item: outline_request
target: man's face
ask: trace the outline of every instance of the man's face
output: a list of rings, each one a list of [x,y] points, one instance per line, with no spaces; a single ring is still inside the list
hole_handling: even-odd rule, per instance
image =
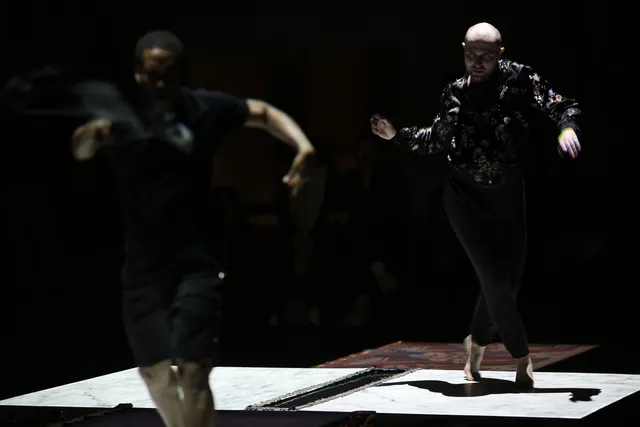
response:
[[[480,82],[488,80],[496,68],[503,52],[504,48],[500,47],[494,43],[479,41],[471,41],[463,43],[465,68],[470,77],[472,82]]]
[[[135,81],[140,87],[154,99],[158,101],[170,102],[175,98],[179,91],[180,87],[180,81],[178,73],[178,58],[172,53],[166,50],[158,48],[152,48],[143,50],[141,63],[136,68],[134,74]]]

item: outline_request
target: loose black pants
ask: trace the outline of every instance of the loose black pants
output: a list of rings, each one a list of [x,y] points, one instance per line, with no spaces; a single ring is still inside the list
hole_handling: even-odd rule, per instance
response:
[[[193,247],[185,250],[160,268],[155,268],[143,275],[128,273],[126,267],[123,273],[123,317],[125,329],[133,355],[138,366],[149,367],[166,360],[199,361],[203,359],[215,359],[218,348],[217,344],[219,337],[222,281],[216,260],[206,251]]]
[[[455,171],[445,185],[444,198],[445,209],[455,233],[470,259],[480,283],[480,292],[473,315],[470,331],[473,341],[482,346],[489,345],[498,333],[506,348],[514,358],[526,357],[529,353],[527,335],[517,305],[517,295],[521,282],[525,264],[527,235],[526,224],[524,179],[521,172],[514,172],[504,184],[487,187],[477,184],[471,175]]]

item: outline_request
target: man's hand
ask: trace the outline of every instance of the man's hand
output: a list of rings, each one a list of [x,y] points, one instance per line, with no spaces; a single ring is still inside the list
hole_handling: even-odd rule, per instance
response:
[[[387,119],[380,115],[374,114],[370,120],[372,132],[376,135],[386,140],[391,140],[396,134],[396,130],[393,126]]]
[[[287,174],[283,178],[283,183],[290,188],[293,197],[297,196],[304,184],[309,181],[313,168],[313,162],[315,158],[315,150],[312,148],[308,148],[298,152],[292,163],[291,167]]]
[[[577,135],[574,130],[570,128],[565,128],[560,134],[558,138],[558,149],[561,155],[568,154],[573,159],[577,158],[578,155],[581,151],[581,146],[578,139]]]
[[[77,161],[88,160],[92,158],[100,148],[107,144],[111,132],[112,122],[106,119],[95,119],[77,128],[73,133],[71,142],[72,148],[72,152]]]

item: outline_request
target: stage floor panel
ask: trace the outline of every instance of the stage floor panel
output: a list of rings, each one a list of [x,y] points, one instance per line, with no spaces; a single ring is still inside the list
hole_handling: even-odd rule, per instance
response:
[[[461,371],[427,369],[412,371],[380,382],[349,390],[341,394],[327,395],[296,409],[305,411],[351,413],[355,411],[374,411],[380,414],[405,414],[410,415],[544,418],[563,419],[582,419],[624,398],[640,391],[640,375],[576,373],[536,372],[536,389],[530,393],[521,393],[513,387],[514,372],[486,371],[482,382],[472,383],[465,381]],[[214,369],[211,378],[217,409],[222,410],[243,410],[249,407],[269,409],[268,402],[312,390],[328,389],[330,384],[353,377],[364,371],[360,369],[294,368],[259,368],[222,367]],[[18,406],[111,408],[129,402],[136,408],[153,408],[153,404],[135,368],[116,373],[0,401],[0,405]]]
[[[396,414],[525,418],[582,419],[640,390],[640,375],[539,372],[535,373],[536,386],[533,392],[521,392],[513,386],[515,372],[484,371],[482,382],[466,382],[461,371],[441,370],[418,370],[396,379],[307,407],[302,410],[337,412],[365,410],[374,410],[380,414]]]
[[[247,406],[301,390],[320,386],[324,384],[361,371],[363,369],[343,369],[263,368],[219,367],[214,369],[210,377],[217,408],[221,410],[244,410]],[[121,403],[129,403],[138,408],[154,408],[154,405],[136,368],[106,375],[0,401],[0,405],[112,408]]]

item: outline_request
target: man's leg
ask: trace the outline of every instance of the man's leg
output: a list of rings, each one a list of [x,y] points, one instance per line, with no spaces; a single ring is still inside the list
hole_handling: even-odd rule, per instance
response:
[[[497,221],[491,221],[491,226],[484,228],[496,236],[498,240],[484,239],[493,244],[492,257],[479,266],[474,262],[485,298],[487,311],[495,324],[505,346],[516,361],[516,385],[526,389],[533,388],[533,367],[529,351],[526,333],[517,305],[517,298],[521,285],[526,262],[527,229],[526,224],[526,203],[524,181],[514,181],[506,185],[504,193],[497,193],[491,202],[497,211],[501,213]]]
[[[475,201],[465,192],[469,189],[463,183],[459,183],[454,180],[450,180],[445,184],[444,193],[444,206],[448,219],[457,238],[473,264],[473,253],[478,250],[473,244],[478,240],[477,235],[480,229],[477,219],[478,214],[474,215],[474,211],[478,211],[480,207],[475,205]],[[481,377],[479,371],[485,349],[494,340],[496,333],[496,327],[489,313],[484,296],[481,290],[477,299],[470,328],[470,334],[464,339],[463,344],[466,355],[466,362],[464,368],[465,378],[470,381],[478,381]]]
[[[212,390],[209,383],[209,379],[213,366],[213,359],[203,359],[199,361],[194,361],[178,360],[178,370],[179,394],[182,405],[182,415],[181,420],[184,427],[213,427],[215,419],[215,408]]]
[[[526,244],[526,228],[524,222],[524,209],[520,187],[487,190],[461,186],[457,186],[456,182],[450,182],[445,189],[445,207],[453,228],[471,261],[480,282],[482,299],[478,301],[471,328],[472,332],[469,342],[476,343],[475,351],[481,351],[482,347],[490,343],[497,329],[507,349],[515,359],[523,360],[528,357],[529,352],[526,332],[517,307],[516,296],[522,274],[515,274],[519,267],[524,265],[524,248]]]
[[[528,356],[529,352],[527,341],[527,335],[517,305],[517,294],[512,284],[513,278],[509,276],[500,274],[491,268],[492,266],[486,264],[476,269],[486,303],[487,310],[496,327],[505,346],[512,356],[517,359]],[[476,330],[483,327],[474,325],[471,327]]]
[[[479,293],[474,310],[470,330],[470,334],[465,339],[463,343],[467,358],[464,369],[466,379],[470,381],[478,381],[481,377],[479,371],[486,347],[492,343],[495,338],[497,331],[495,326],[488,311],[485,299],[482,292]]]
[[[484,352],[484,348],[493,342],[498,332],[489,312],[487,306],[486,300],[481,290],[477,299],[472,318],[469,341],[482,352]],[[519,290],[522,280],[526,256],[526,236],[519,241],[516,241],[513,247],[514,261],[513,259],[512,279],[511,283],[516,296]],[[519,233],[518,230],[515,230],[516,237]],[[470,337],[473,337],[472,341]]]
[[[182,422],[185,427],[211,427],[215,420],[214,401],[209,379],[214,363],[214,356],[217,346],[221,306],[220,295],[221,279],[214,275],[208,274],[186,275],[177,292],[172,309],[172,351],[178,366],[178,376],[179,392],[182,405]]]
[[[123,303],[123,314],[125,329],[133,355],[139,368],[139,372],[158,411],[163,420],[166,427],[183,427],[181,420],[181,409],[177,391],[177,377],[175,372],[171,369],[169,315],[165,306],[161,282],[132,285],[125,285]]]
[[[151,397],[166,427],[185,427],[182,415],[182,406],[178,392],[178,378],[177,374],[172,368],[170,360],[166,360],[147,367],[139,367],[140,374],[143,379]]]
[[[494,340],[497,334],[497,330],[488,310],[485,298],[482,292],[480,292],[474,308],[470,329],[470,334],[473,338],[473,342],[482,347],[485,347],[491,344]]]
[[[524,215],[521,223],[517,222],[514,225],[517,229],[513,232],[516,237],[513,245],[514,261],[512,265],[513,291],[516,299],[522,283],[526,261],[527,250],[526,246],[527,238],[526,215],[526,207],[524,190],[523,186],[523,197]],[[516,360],[516,384],[526,389],[533,388],[534,383],[533,376],[533,364],[529,353],[527,355]]]

